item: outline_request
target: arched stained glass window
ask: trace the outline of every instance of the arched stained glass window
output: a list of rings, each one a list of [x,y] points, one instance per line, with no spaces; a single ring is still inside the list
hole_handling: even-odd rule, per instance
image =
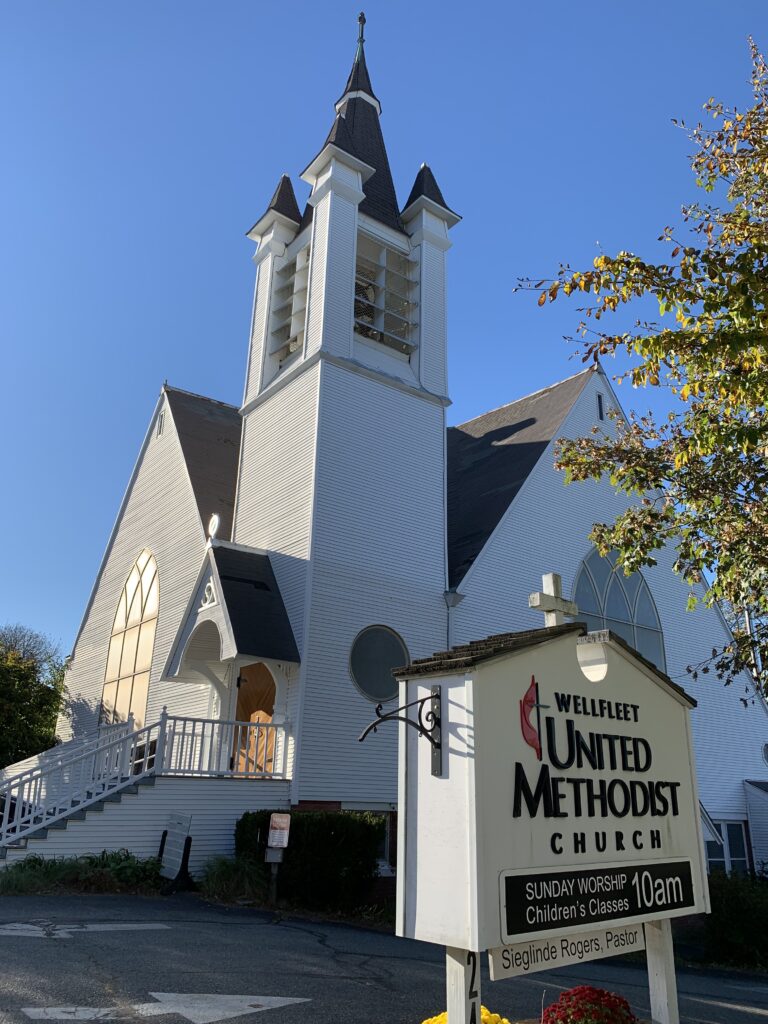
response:
[[[601,557],[594,548],[578,571],[573,597],[579,609],[579,619],[586,622],[590,630],[610,629],[633,647],[643,656],[661,669],[666,669],[662,629],[649,588],[640,571],[627,576],[616,566],[616,556],[613,552],[606,558]]]
[[[144,725],[151,665],[159,607],[159,588],[156,561],[151,552],[144,548],[131,570],[120,597],[110,640],[103,692],[101,720],[108,724],[126,720],[132,711],[137,729]]]

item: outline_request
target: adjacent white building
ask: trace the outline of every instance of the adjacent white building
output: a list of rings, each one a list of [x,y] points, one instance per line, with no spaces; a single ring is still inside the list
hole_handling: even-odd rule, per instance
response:
[[[117,847],[154,854],[170,809],[193,815],[193,868],[211,853],[231,850],[234,821],[245,809],[304,807],[396,810],[396,730],[384,727],[367,743],[357,742],[378,704],[397,695],[390,669],[454,645],[543,624],[526,601],[545,571],[556,570],[589,628],[609,626],[699,700],[693,718],[701,795],[712,860],[736,869],[768,860],[768,709],[749,684],[728,689],[709,676],[694,684],[685,669],[727,638],[727,626],[714,609],[686,613],[687,587],[671,572],[671,554],[662,554],[655,569],[625,579],[594,552],[587,538],[594,521],[612,517],[625,501],[605,482],[566,487],[553,465],[556,438],[585,434],[619,404],[604,373],[594,368],[448,430],[445,263],[457,215],[449,208],[429,167],[422,164],[404,206],[397,202],[361,36],[328,138],[300,176],[312,189],[303,213],[285,175],[249,236],[255,242],[256,286],[243,402],[240,408],[164,386],[147,430],[74,645],[68,675],[72,715],[59,723],[65,744],[4,772],[0,782],[0,853],[8,863],[32,851],[47,856]]]

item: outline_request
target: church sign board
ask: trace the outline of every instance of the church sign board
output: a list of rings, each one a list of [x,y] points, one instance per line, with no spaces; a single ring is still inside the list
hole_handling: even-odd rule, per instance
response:
[[[430,744],[401,718],[399,764],[398,934],[447,946],[449,976],[470,973],[478,953],[489,949],[493,977],[503,977],[643,948],[643,932],[650,960],[661,957],[668,982],[671,957],[669,918],[708,911],[708,893],[689,717],[692,699],[609,632],[588,635],[577,623],[492,638],[414,663],[400,681],[402,705],[439,693],[442,773],[433,775]],[[675,1008],[653,1019],[675,1021]],[[655,1001],[677,1002],[668,992]]]

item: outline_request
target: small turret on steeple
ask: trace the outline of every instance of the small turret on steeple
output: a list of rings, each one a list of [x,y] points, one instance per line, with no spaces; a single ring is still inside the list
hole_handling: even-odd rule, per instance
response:
[[[404,221],[410,220],[413,215],[421,208],[431,205],[436,208],[432,211],[447,221],[451,227],[461,219],[447,204],[438,185],[431,169],[426,163],[422,163],[401,215]]]
[[[247,237],[257,240],[263,234],[268,222],[282,220],[288,227],[289,223],[298,227],[301,220],[301,215],[290,178],[283,174],[265,212],[247,233]]]

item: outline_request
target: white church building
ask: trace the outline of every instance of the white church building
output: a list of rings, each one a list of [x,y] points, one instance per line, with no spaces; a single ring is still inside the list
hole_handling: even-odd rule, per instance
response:
[[[397,805],[397,729],[385,726],[363,743],[357,742],[379,705],[397,707],[393,667],[494,634],[543,628],[540,613],[528,608],[528,594],[540,588],[542,572],[557,571],[588,628],[609,628],[696,698],[693,726],[709,864],[740,871],[768,860],[768,708],[747,679],[727,689],[711,675],[693,682],[685,670],[727,639],[727,625],[715,609],[686,610],[688,588],[672,571],[672,552],[661,553],[654,568],[624,578],[587,540],[594,521],[611,519],[626,502],[605,482],[565,486],[553,465],[556,440],[588,434],[619,403],[602,369],[590,369],[458,426],[446,428],[448,398],[445,265],[457,214],[448,206],[429,167],[422,164],[403,206],[397,200],[380,126],[380,108],[366,67],[361,28],[355,60],[327,138],[301,175],[312,191],[302,213],[286,175],[248,236],[255,242],[256,285],[242,405],[238,407],[164,386],[147,429],[69,659],[70,714],[59,722],[63,744],[0,774],[0,864],[35,854],[58,857],[119,847],[154,856],[170,812],[191,816],[193,872],[212,854],[231,852],[235,820],[251,809],[371,809],[392,815]]]

